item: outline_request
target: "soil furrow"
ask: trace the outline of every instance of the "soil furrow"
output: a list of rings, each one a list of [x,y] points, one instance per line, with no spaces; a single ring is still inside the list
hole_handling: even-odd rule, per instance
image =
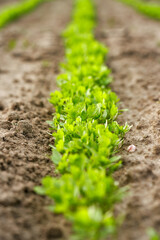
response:
[[[52,118],[53,109],[47,100],[51,91],[56,90],[55,78],[57,74],[59,62],[63,59],[63,46],[60,34],[69,21],[70,16],[71,4],[71,0],[60,0],[56,1],[51,1],[42,5],[30,14],[11,24],[0,32],[0,133],[0,230],[0,240],[40,240],[59,239],[66,238],[68,231],[66,228],[67,224],[61,216],[57,216],[49,212],[47,208],[49,203],[47,199],[34,193],[33,189],[35,185],[39,185],[42,178],[48,174],[54,176],[54,167],[49,158],[50,152],[49,144],[53,144],[52,139],[48,133],[48,126],[45,121]]]
[[[133,127],[126,137],[124,146],[121,153],[124,164],[121,170],[117,172],[116,177],[120,182],[121,185],[129,185],[131,194],[125,198],[122,204],[118,207],[120,211],[126,214],[125,220],[120,230],[118,240],[147,240],[146,228],[153,227],[160,232],[160,200],[159,193],[160,187],[159,183],[160,179],[160,73],[160,30],[159,32],[160,23],[149,19],[136,13],[134,10],[118,2],[111,0],[97,0],[99,24],[97,30],[97,35],[98,39],[108,46],[110,51],[107,63],[113,71],[113,76],[115,80],[112,84],[112,88],[118,95],[121,101],[121,107],[130,109],[118,119],[123,123],[127,121]],[[127,147],[132,143],[137,147],[137,151],[131,154],[126,151]]]

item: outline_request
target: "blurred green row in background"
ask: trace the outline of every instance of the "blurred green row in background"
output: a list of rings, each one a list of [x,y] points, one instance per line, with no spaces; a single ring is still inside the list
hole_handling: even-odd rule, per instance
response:
[[[160,0],[117,0],[131,6],[132,7],[139,12],[141,12],[141,13],[146,15],[147,16],[157,20],[160,20]]]
[[[45,2],[48,0],[20,0],[15,3],[13,3],[4,7],[1,9],[0,10],[0,28],[4,27],[6,25],[10,22],[16,19],[29,12],[39,5],[43,2]]]

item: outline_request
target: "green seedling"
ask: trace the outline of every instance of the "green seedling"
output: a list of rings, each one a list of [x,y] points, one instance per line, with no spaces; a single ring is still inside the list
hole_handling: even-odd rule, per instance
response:
[[[10,50],[12,50],[16,47],[16,43],[17,43],[15,39],[11,39],[8,43],[8,48],[7,46],[8,50],[12,51]]]

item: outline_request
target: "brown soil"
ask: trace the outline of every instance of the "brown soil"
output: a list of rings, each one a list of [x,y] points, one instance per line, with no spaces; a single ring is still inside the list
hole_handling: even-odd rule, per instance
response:
[[[33,191],[34,186],[39,185],[42,177],[48,174],[54,176],[54,167],[49,158],[50,152],[49,144],[53,144],[52,139],[48,133],[48,126],[45,121],[52,118],[53,109],[47,100],[51,91],[56,90],[55,79],[58,69],[58,65],[64,56],[63,47],[60,34],[65,27],[69,20],[71,5],[70,0],[58,0],[49,2],[42,5],[33,12],[13,23],[1,31],[0,36],[0,240],[38,240],[61,239],[66,238],[67,231],[67,224],[61,216],[57,216],[49,212],[47,208],[49,203],[47,199],[36,194]]]
[[[124,147],[121,152],[122,158],[124,162],[123,168],[115,174],[121,185],[129,185],[131,194],[127,196],[119,208],[121,212],[125,212],[126,216],[124,223],[120,230],[118,240],[147,240],[146,228],[153,227],[160,233],[160,150],[160,43],[160,23],[156,22],[138,14],[130,8],[118,2],[111,0],[97,0],[99,24],[97,31],[97,36],[105,45],[109,46],[110,51],[109,55],[108,64],[113,71],[113,76],[115,80],[111,88],[116,92],[121,100],[120,108],[127,108],[130,110],[124,113],[120,118],[121,123],[126,121],[131,125],[133,125],[132,130],[127,134]],[[129,154],[126,150],[131,143],[137,147],[137,151]]]
[[[71,5],[71,0],[58,0],[43,4],[38,9],[2,30],[0,34],[0,227],[0,240],[39,240],[66,239],[70,229],[67,223],[62,217],[50,213],[47,209],[49,202],[45,197],[38,196],[33,190],[34,186],[39,184],[42,177],[48,174],[54,176],[54,167],[49,158],[50,152],[49,144],[53,144],[52,139],[48,133],[48,126],[45,121],[52,118],[53,109],[47,100],[49,93],[56,88],[55,77],[58,72],[58,63],[62,60],[64,53],[60,34],[69,20]],[[122,123],[127,122],[133,126],[131,131],[127,134],[124,146],[121,153],[124,164],[122,168],[116,173],[116,177],[122,186],[129,185],[131,194],[127,196],[117,209],[126,214],[125,221],[119,231],[118,240],[148,240],[146,232],[147,227],[153,227],[160,232],[160,198],[159,194],[160,168],[160,84],[159,76],[160,68],[160,36],[159,29],[160,23],[151,20],[139,15],[133,10],[113,0],[97,0],[99,25],[97,29],[97,38],[110,48],[109,58],[107,63],[113,71],[114,82],[111,87],[117,93],[121,100],[121,107],[130,109],[118,119]],[[136,145],[137,151],[129,154],[125,149],[131,144]],[[0,1],[7,3],[12,0]]]

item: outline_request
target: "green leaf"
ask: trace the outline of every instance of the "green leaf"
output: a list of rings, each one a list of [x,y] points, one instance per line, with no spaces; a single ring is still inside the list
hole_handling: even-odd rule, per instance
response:
[[[45,191],[43,187],[37,186],[35,188],[34,186],[34,190],[37,194],[41,195],[44,195],[45,193]]]
[[[52,153],[51,160],[52,160],[54,164],[58,165],[61,160],[61,156],[62,157],[60,153],[55,149],[52,149]]]
[[[114,104],[112,104],[110,111],[110,117],[111,119],[115,119],[117,117],[118,113],[118,109],[116,105]]]

